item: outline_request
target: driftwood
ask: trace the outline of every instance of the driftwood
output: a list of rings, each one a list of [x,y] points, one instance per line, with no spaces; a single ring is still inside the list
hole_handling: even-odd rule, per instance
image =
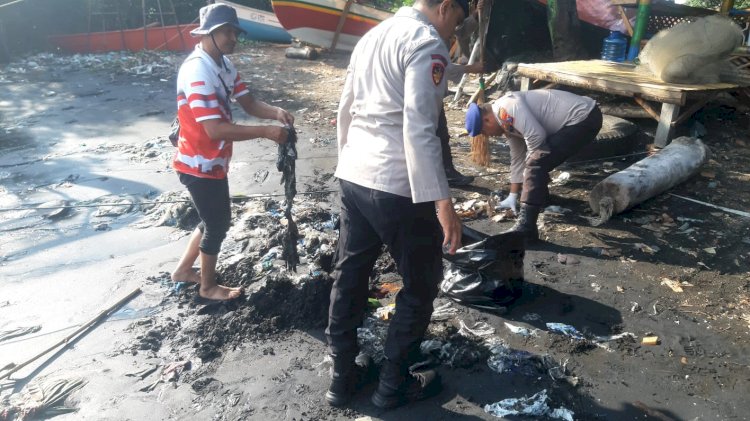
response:
[[[685,181],[694,175],[709,158],[710,151],[699,139],[687,137],[681,137],[674,140],[666,147],[654,155],[646,158],[621,171],[610,176],[595,186],[589,196],[589,203],[594,213],[599,215],[599,220],[593,225],[600,225],[608,220],[612,215],[622,212],[659,194]]]

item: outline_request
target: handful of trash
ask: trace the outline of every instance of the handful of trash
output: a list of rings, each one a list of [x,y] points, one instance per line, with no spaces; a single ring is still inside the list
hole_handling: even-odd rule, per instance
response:
[[[285,198],[285,206],[284,215],[287,220],[286,230],[283,237],[282,252],[282,259],[285,260],[287,270],[292,270],[296,272],[296,268],[300,261],[297,249],[297,245],[300,235],[297,226],[292,217],[292,206],[294,198],[296,194],[296,166],[297,152],[296,148],[297,136],[295,129],[291,126],[286,126],[289,134],[286,143],[278,145],[277,169],[282,172],[281,182],[284,186]]]

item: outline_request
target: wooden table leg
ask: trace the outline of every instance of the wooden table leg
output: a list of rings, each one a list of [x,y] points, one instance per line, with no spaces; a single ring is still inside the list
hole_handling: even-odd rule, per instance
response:
[[[530,78],[526,77],[522,77],[521,82],[520,90],[523,91],[528,91],[530,88]]]
[[[679,114],[680,106],[675,104],[663,103],[661,108],[661,112],[654,141],[656,147],[665,147],[671,139],[673,128],[673,124]]]

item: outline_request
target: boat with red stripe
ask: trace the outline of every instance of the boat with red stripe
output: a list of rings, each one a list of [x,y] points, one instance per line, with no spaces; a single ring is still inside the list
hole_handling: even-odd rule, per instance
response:
[[[351,51],[362,36],[368,31],[382,21],[393,15],[391,12],[352,1],[342,0],[272,0],[272,6],[277,17],[282,26],[293,36],[306,43],[330,49],[336,37],[335,50]],[[338,38],[335,33],[340,26]]]

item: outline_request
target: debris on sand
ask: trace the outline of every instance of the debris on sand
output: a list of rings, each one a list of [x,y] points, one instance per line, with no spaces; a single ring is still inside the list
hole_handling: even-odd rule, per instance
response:
[[[644,345],[649,345],[654,346],[652,345],[657,345],[661,342],[660,341],[658,336],[644,336],[641,343]]]
[[[571,265],[573,265],[580,264],[580,260],[574,256],[571,255],[558,253],[557,256],[557,261],[562,264]]]
[[[459,323],[460,325],[459,334],[468,338],[485,338],[494,334],[496,330],[485,322],[478,322],[474,323],[472,327],[468,327],[462,319]]]
[[[71,205],[69,201],[63,200],[52,201],[46,202],[38,206],[38,209],[45,211],[43,216],[48,219],[53,220],[61,219],[68,216],[72,214],[73,207]]]
[[[667,286],[675,292],[681,293],[683,290],[682,286],[679,281],[674,280],[664,277],[663,276],[661,283],[661,285],[665,285]]]
[[[514,398],[508,398],[492,404],[485,405],[484,411],[496,417],[502,418],[511,415],[520,415],[534,417],[545,417],[570,421],[574,421],[574,413],[566,408],[562,407],[552,410],[549,405],[549,399],[546,388],[530,397]]]
[[[557,333],[574,338],[572,339],[584,340],[586,339],[575,327],[568,325],[560,323],[546,323],[547,328],[551,331]]]
[[[458,310],[452,306],[450,302],[448,302],[436,308],[435,308],[431,316],[431,321],[444,321],[452,318],[458,314]]]
[[[512,333],[526,337],[537,336],[538,329],[530,329],[512,324],[505,321],[505,325]]]
[[[384,322],[376,318],[371,317],[367,317],[364,322],[362,327],[357,329],[357,337],[361,351],[371,357],[374,363],[378,364],[385,359],[384,350],[385,339],[387,335],[388,325]]]
[[[26,326],[8,329],[9,330],[0,330],[0,342],[26,335],[38,332],[42,327],[38,325],[36,326]]]
[[[507,372],[518,372],[525,375],[532,376],[537,375],[540,370],[540,361],[539,357],[527,351],[512,349],[500,340],[495,339],[489,346],[489,351],[491,354],[487,361],[489,368],[500,374]]]
[[[623,339],[627,339],[631,340],[635,338],[634,334],[627,332],[606,336],[601,336],[591,335],[587,337],[582,333],[572,326],[560,323],[546,323],[547,328],[551,331],[571,338],[578,341],[586,342],[611,352],[612,351],[607,344],[609,342],[618,341]]]
[[[171,226],[186,230],[191,230],[196,227],[200,219],[190,199],[188,191],[176,191],[163,193],[157,197],[150,203],[141,205],[141,209],[145,216],[143,220],[133,225],[138,228],[145,228],[163,226]]]
[[[78,71],[83,69],[105,71],[115,74],[147,75],[164,78],[173,77],[176,68],[184,58],[180,53],[161,51],[145,51],[135,52],[121,51],[99,54],[77,54],[71,55],[44,53],[33,55],[9,64],[4,70],[4,74],[25,74],[31,72],[65,72]]]
[[[183,360],[170,363],[164,367],[159,378],[153,383],[140,389],[143,392],[150,392],[156,389],[161,384],[176,383],[183,372],[191,369],[191,362],[188,360]]]
[[[77,411],[77,408],[66,406],[65,402],[72,394],[83,387],[88,382],[80,378],[65,379],[45,378],[32,383],[20,393],[11,395],[7,400],[0,405],[0,421],[19,419],[42,419]]]

